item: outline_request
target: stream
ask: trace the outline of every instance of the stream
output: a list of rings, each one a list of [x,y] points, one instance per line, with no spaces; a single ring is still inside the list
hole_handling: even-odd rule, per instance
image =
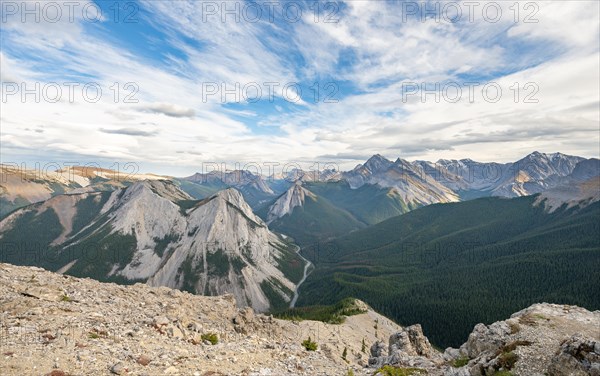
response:
[[[290,304],[289,308],[294,308],[297,300],[299,296],[299,290],[300,286],[304,283],[306,279],[309,274],[308,270],[312,264],[310,261],[305,258],[300,254],[300,250],[301,250],[299,246],[295,246],[297,247],[297,251],[296,252],[306,263],[304,269],[304,274],[302,279],[298,283],[294,292],[294,296]]]

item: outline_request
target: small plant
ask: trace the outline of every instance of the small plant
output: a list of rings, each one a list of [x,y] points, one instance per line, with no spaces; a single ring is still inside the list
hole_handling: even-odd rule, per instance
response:
[[[347,347],[344,347],[344,349],[342,353],[342,358],[344,361],[348,362],[347,357]]]
[[[309,336],[307,340],[305,340],[302,342],[302,346],[308,351],[316,351],[318,347],[317,343],[313,341],[312,340],[310,336]]]
[[[88,334],[88,338],[92,339],[96,339],[100,338],[99,334],[95,332],[89,332]]]
[[[506,353],[514,351],[518,346],[528,346],[532,345],[532,341],[519,340],[510,343],[502,347],[501,353],[502,352],[506,352]]]
[[[511,322],[510,321],[509,326],[511,330],[511,334],[515,334],[519,332],[521,328],[520,329],[520,325],[516,322]]]
[[[202,334],[201,337],[202,341],[207,341],[211,343],[211,345],[215,345],[219,342],[218,337],[215,333],[205,333],[207,334]]]
[[[61,301],[66,302],[71,302],[72,300],[69,296],[65,295],[62,295],[61,300]]]
[[[518,359],[518,357],[515,353],[511,351],[512,352],[504,352],[500,355],[498,359],[499,359],[498,365],[502,368],[506,370],[509,370],[513,368]]]
[[[423,375],[427,375],[427,371],[417,368],[402,368],[386,365],[376,371],[374,375],[380,374],[384,376],[410,376]]]
[[[349,369],[347,372],[346,376],[355,376],[355,375],[352,369]]]
[[[519,323],[526,325],[532,326],[534,327],[538,325],[540,321],[551,321],[543,315],[539,314],[534,314],[528,313],[518,318],[519,319]]]
[[[456,359],[452,362],[452,366],[456,368],[459,368],[464,366],[467,365],[470,359],[468,357],[464,356],[463,356]]]
[[[361,350],[362,353],[366,353],[366,347],[365,340],[363,337],[362,341]]]

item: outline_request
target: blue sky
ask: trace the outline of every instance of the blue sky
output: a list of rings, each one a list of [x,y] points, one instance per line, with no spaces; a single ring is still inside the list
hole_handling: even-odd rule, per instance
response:
[[[331,3],[307,1],[269,2],[157,1],[79,2],[72,9],[72,20],[64,3],[59,17],[43,2],[39,3],[39,23],[32,14],[24,14],[19,1],[15,8],[2,4],[2,75],[1,156],[3,162],[96,162],[102,164],[136,162],[145,170],[176,174],[193,173],[202,162],[334,162],[347,169],[376,153],[409,159],[466,158],[503,161],[514,160],[534,150],[598,157],[600,111],[598,2],[518,2],[480,2],[474,9],[461,2],[352,1]],[[455,102],[431,92],[422,98],[422,89],[430,90],[460,87],[463,93]],[[102,87],[102,94],[96,103],[85,99],[80,88],[89,83]],[[502,88],[502,96],[492,104],[480,91],[485,84]],[[22,97],[22,87],[33,88],[40,84],[41,100],[37,104],[33,95]],[[48,100],[54,84],[62,88],[58,102]],[[79,83],[72,101],[67,94],[67,83]],[[468,85],[474,85],[473,98],[469,97]],[[128,93],[137,103],[124,101]]]

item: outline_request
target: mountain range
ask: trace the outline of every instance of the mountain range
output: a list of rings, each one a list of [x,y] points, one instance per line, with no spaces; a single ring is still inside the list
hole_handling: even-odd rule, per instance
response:
[[[296,284],[302,276],[304,261],[295,253],[296,249],[280,236],[270,231],[262,220],[254,214],[239,192],[233,189],[225,189],[204,200],[194,200],[169,180],[144,180],[110,192],[96,192],[60,195],[13,212],[0,223],[3,261],[19,264],[33,264],[73,275],[91,277],[101,280],[125,283],[142,282],[158,286],[167,286],[206,295],[234,294],[241,305],[249,305],[260,311],[269,310],[272,301],[279,303],[291,300]]]
[[[1,180],[0,261],[22,265],[33,265],[70,275],[126,284],[141,282],[154,286],[166,286],[203,295],[233,294],[240,306],[250,306],[259,311],[281,312],[297,299],[298,306],[327,305],[350,296],[359,298],[401,323],[421,322],[425,329],[445,334],[431,337],[437,345],[455,345],[476,322],[490,322],[542,299],[600,309],[598,281],[600,234],[600,160],[558,154],[533,153],[513,163],[481,163],[470,160],[408,161],[399,158],[393,162],[378,154],[349,171],[306,172],[296,169],[285,175],[261,176],[248,171],[216,171],[179,178],[149,174],[124,175],[105,169],[72,167],[44,175],[3,165]],[[521,285],[529,286],[516,295],[511,292]],[[453,331],[439,330],[454,321]]]

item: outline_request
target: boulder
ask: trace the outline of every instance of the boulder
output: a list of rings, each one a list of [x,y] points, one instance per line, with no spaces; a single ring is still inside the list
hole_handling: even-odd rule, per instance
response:
[[[422,356],[428,358],[434,353],[433,349],[426,336],[424,336],[421,325],[417,324],[406,328],[402,331],[394,334],[389,338],[389,343],[390,355],[398,351],[410,356]]]
[[[473,331],[469,336],[468,341],[462,345],[460,351],[471,358],[475,358],[485,352],[496,353],[501,347],[505,345],[508,338],[511,333],[511,327],[505,322],[497,322],[487,326],[481,323],[476,325]]]
[[[600,354],[597,353],[598,341],[576,334],[561,344],[560,348],[555,357],[554,356],[548,369],[550,375],[557,376],[565,376],[570,375],[577,376],[581,375],[600,374]]]

